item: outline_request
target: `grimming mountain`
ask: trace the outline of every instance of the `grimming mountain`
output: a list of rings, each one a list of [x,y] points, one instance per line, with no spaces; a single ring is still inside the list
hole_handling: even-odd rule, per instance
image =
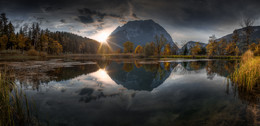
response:
[[[130,21],[123,25],[124,26],[119,26],[112,32],[108,38],[107,43],[111,46],[113,50],[118,49],[123,49],[123,43],[127,41],[133,42],[135,48],[137,45],[141,45],[143,46],[148,42],[155,42],[155,37],[156,35],[160,36],[162,33],[167,40],[167,44],[168,42],[172,47],[176,47],[178,50],[178,48],[167,31],[161,26],[157,23],[152,20],[137,20],[135,21]]]
[[[239,41],[235,43],[238,45],[239,49],[242,49],[246,44],[246,33],[244,29],[245,28],[240,28],[242,29],[237,29],[232,32],[234,33],[229,34],[218,39],[217,40],[217,41],[223,39],[224,39],[228,42],[231,42],[232,41],[232,37],[235,32],[237,32],[239,37]],[[260,26],[252,26],[253,31],[250,38],[250,42],[251,42],[250,44],[254,43],[252,42],[257,43],[258,40],[259,42],[260,36]]]
[[[194,41],[190,41],[186,43],[183,47],[178,50],[178,54],[183,55],[191,55],[191,48],[193,48],[196,44],[197,42]],[[201,47],[202,51],[201,53],[206,53],[206,48],[207,44],[200,42],[198,42]]]

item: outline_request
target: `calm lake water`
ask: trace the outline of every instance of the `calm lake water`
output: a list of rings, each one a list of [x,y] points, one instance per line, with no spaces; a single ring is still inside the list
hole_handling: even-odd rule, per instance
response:
[[[44,81],[36,78],[31,82],[24,80],[16,80],[17,84],[22,86],[24,91],[33,102],[30,104],[35,104],[39,121],[45,125],[65,125],[72,126],[76,125],[89,126],[115,126],[119,125],[124,126],[150,126],[167,125],[171,126],[188,125],[200,125],[234,126],[255,125],[257,116],[253,113],[258,112],[259,99],[256,95],[240,90],[234,85],[228,84],[226,78],[233,70],[238,61],[234,60],[177,60],[155,61],[102,61],[92,62],[82,65],[58,68],[47,72],[50,79]]]

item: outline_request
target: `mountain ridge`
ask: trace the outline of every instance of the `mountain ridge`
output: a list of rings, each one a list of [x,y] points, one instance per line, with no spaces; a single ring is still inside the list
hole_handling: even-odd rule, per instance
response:
[[[150,19],[148,20],[140,20],[130,21],[125,24],[122,26],[118,26],[109,36],[107,41],[108,43],[112,48],[113,49],[123,49],[123,43],[127,41],[130,41],[134,43],[134,47],[138,46],[136,45],[140,45],[144,46],[147,42],[155,42],[155,35],[159,35],[163,34],[167,41],[172,47],[176,47],[178,48],[176,44],[173,41],[170,35],[162,26]]]

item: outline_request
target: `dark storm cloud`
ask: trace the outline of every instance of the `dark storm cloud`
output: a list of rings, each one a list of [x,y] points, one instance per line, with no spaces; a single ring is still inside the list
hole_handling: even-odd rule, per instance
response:
[[[48,7],[42,7],[42,10],[47,13],[55,12],[56,11],[61,10],[61,8],[55,8],[51,6],[46,6]]]
[[[78,16],[75,20],[85,24],[92,23],[94,22],[94,20],[91,16],[87,15],[88,16]]]
[[[95,27],[87,33],[95,33],[113,24],[121,25],[131,20],[146,19],[153,19],[167,29],[167,31],[178,32],[178,36],[172,36],[178,40],[180,35],[188,38],[192,35],[193,32],[200,32],[201,34],[208,33],[214,33],[222,35],[231,32],[233,28],[239,28],[239,22],[243,15],[253,17],[257,19],[260,15],[260,0],[75,0],[71,1],[61,0],[6,0],[0,0],[0,11],[6,12],[10,19],[14,19],[20,16],[22,19],[31,21],[31,17],[40,17],[45,19],[39,20],[47,27],[52,27],[57,29],[58,31],[60,27],[71,26],[72,24],[75,28],[67,28],[69,29],[80,30],[76,28],[82,28],[82,24]],[[59,23],[68,24],[60,26]],[[184,35],[184,33],[190,33],[190,35]],[[197,36],[199,40],[203,37]]]
[[[197,28],[205,26],[205,27],[218,25],[219,24],[231,24],[238,20],[243,15],[247,15],[257,17],[259,16],[260,8],[260,1],[258,0],[201,0],[162,0],[158,1],[154,0],[143,0],[139,4],[137,0],[136,1],[135,8],[137,12],[141,12],[143,17],[149,15],[155,18],[163,20],[167,22],[171,22],[173,25],[195,27]]]
[[[112,14],[103,13],[95,10],[92,10],[88,8],[84,8],[82,9],[78,9],[78,11],[80,15],[76,20],[81,22],[85,24],[92,23],[96,22],[95,21],[99,22],[103,22],[104,18],[106,17],[119,18],[123,18],[120,15]]]

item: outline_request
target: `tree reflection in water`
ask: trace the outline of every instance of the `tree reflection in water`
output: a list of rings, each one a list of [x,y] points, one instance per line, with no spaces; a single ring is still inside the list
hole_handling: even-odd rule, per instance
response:
[[[114,86],[123,87],[124,91],[120,92],[119,89],[112,93],[105,93],[102,88],[95,89],[91,86],[82,88],[71,94],[77,94],[80,103],[86,103],[90,104],[94,101],[101,101],[105,99],[115,99],[122,96],[127,92],[134,94],[126,98],[133,98],[139,96],[140,98],[140,92],[145,92],[148,97],[155,92],[152,91],[156,88],[157,90],[166,86],[158,87],[166,81],[165,80],[177,74],[182,77],[183,83],[176,81],[182,85],[180,85],[176,84],[173,78],[168,84],[172,87],[168,93],[159,97],[154,96],[159,102],[162,97],[163,96],[166,102],[158,105],[166,105],[163,107],[167,107],[171,100],[177,100],[177,102],[172,102],[170,109],[174,108],[177,110],[169,114],[171,118],[166,114],[158,114],[158,117],[153,117],[163,120],[166,122],[171,122],[177,125],[187,124],[198,119],[196,116],[200,114],[202,119],[204,119],[213,124],[217,124],[217,120],[222,124],[227,124],[222,122],[223,115],[230,115],[231,117],[239,115],[242,109],[224,102],[233,98],[241,100],[246,106],[246,112],[241,114],[248,114],[246,120],[254,120],[256,125],[259,111],[259,86],[250,91],[237,87],[235,84],[229,83],[222,89],[226,90],[226,94],[217,90],[211,88],[210,82],[216,82],[220,85],[212,85],[218,88],[222,84],[227,82],[218,81],[217,79],[221,79],[225,78],[234,71],[238,63],[236,60],[231,61],[229,60],[187,61],[189,60],[167,62],[169,61],[145,61],[141,60],[123,61],[97,60],[95,64],[77,65],[79,66],[57,68],[51,71],[47,72],[48,79],[43,79],[41,72],[30,77],[31,78],[22,77],[24,78],[15,77],[22,85],[29,84],[28,82],[33,83],[33,89],[38,89],[42,83],[47,83],[50,81],[63,81],[73,79],[83,75],[82,81],[86,75],[101,70],[106,70],[106,72],[97,76],[101,76],[105,74],[115,82]],[[194,77],[197,79],[197,75],[204,82],[201,84],[195,85],[195,83],[202,83],[198,80],[194,81],[188,77]],[[189,84],[185,84],[185,80],[189,80]],[[218,93],[224,95],[222,96],[214,95]],[[167,97],[177,96],[172,99],[167,98]],[[182,117],[175,113],[182,113]],[[210,96],[204,96],[208,94],[212,95],[214,98]],[[146,114],[141,117],[144,117],[151,114]],[[128,110],[126,112],[132,112],[137,114],[132,111]],[[240,111],[234,114],[233,111]],[[171,83],[174,83],[177,85],[170,85]],[[211,102],[217,102],[216,106],[213,106],[216,104]],[[213,94],[206,89],[214,92]],[[196,109],[195,104],[199,105]],[[240,121],[234,120],[235,123]],[[98,81],[94,79],[90,81]],[[199,100],[204,101],[198,103]],[[172,111],[167,108],[167,111]],[[130,119],[135,117],[129,117]]]

